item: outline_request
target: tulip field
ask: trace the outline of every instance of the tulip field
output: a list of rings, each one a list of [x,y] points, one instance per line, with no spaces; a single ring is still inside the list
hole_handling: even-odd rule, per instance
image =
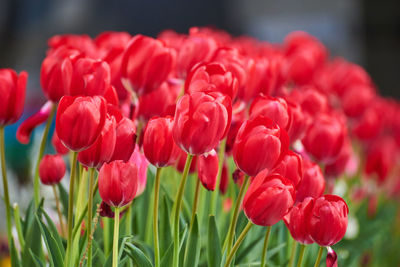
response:
[[[12,69],[0,69],[0,150],[2,174],[1,199],[4,203],[6,231],[0,235],[5,240],[0,253],[0,266],[72,267],[81,266],[195,267],[360,266],[400,266],[400,258],[400,102],[380,95],[376,84],[361,66],[331,55],[322,42],[305,32],[292,32],[280,43],[271,43],[246,36],[235,37],[224,31],[211,28],[192,27],[186,35],[167,29],[155,38],[123,32],[105,32],[93,38],[86,35],[56,35],[47,40],[48,48],[40,69],[40,86],[47,101],[35,114],[20,122],[30,78],[25,70],[18,73]],[[32,175],[29,186],[33,192],[29,207],[10,202],[9,182],[12,178],[5,155],[9,148],[4,137],[9,125],[17,124],[16,138],[21,144],[38,143],[33,146]],[[41,138],[35,142],[31,136],[35,130]]]

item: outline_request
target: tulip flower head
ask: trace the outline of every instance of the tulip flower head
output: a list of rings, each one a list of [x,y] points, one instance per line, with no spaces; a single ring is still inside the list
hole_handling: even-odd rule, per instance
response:
[[[41,160],[39,167],[39,176],[42,183],[46,185],[53,185],[57,184],[61,181],[65,174],[66,170],[66,166],[64,161],[61,155],[55,154],[57,155],[45,155]]]

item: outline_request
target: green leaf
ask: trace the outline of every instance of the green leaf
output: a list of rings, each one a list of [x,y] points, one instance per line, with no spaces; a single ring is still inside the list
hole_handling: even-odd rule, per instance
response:
[[[164,267],[168,267],[172,266],[173,254],[173,241],[172,241],[167,250],[165,254],[161,259],[161,261],[160,266]],[[187,230],[187,226],[186,224],[182,230],[181,229],[180,236],[180,245],[179,249],[181,252],[181,248],[184,242],[185,237],[186,237]]]
[[[58,183],[58,187],[59,191],[60,199],[63,209],[62,210],[64,216],[67,217],[68,215],[68,194],[66,190],[63,186],[62,183]]]
[[[264,239],[265,235],[260,234],[253,240],[245,246],[244,247],[240,247],[239,251],[237,253],[235,262],[241,262],[251,251],[260,241]],[[269,250],[267,255],[271,252]]]
[[[12,238],[11,241],[10,251],[11,261],[11,266],[16,267],[20,267],[21,265],[20,259],[19,259],[17,251],[15,247],[14,241]]]
[[[33,205],[33,199],[32,201],[26,215],[24,225],[24,233],[25,245],[24,250],[21,257],[21,266],[31,266],[35,265],[35,258],[32,257],[32,254],[35,255],[41,259],[44,258],[42,249],[42,245],[40,241],[41,239],[41,233],[39,225],[35,217],[35,213]],[[41,212],[43,201],[40,202],[37,212],[37,214],[39,217]]]
[[[106,262],[106,258],[101,247],[99,245],[95,239],[92,240],[93,254],[93,266],[104,266],[105,262]]]
[[[208,235],[207,254],[207,258],[208,266],[219,266],[221,262],[222,255],[221,254],[221,245],[218,230],[216,223],[215,217],[216,216],[212,215],[209,217],[208,228]]]
[[[184,262],[184,266],[187,267],[195,267],[198,265],[200,253],[200,238],[199,227],[198,223],[197,214],[195,214],[195,216],[192,228],[190,231],[187,242],[187,249]]]
[[[147,257],[141,250],[131,243],[127,243],[125,247],[125,250],[131,258],[137,265],[137,266],[144,267],[153,267],[152,263],[150,261]]]
[[[63,259],[65,256],[65,250],[61,236],[60,236],[56,227],[54,223],[47,213],[43,210],[42,211],[44,216],[50,232],[57,243],[58,247],[60,249]]]
[[[31,249],[29,249],[29,252],[34,260],[34,263],[36,267],[44,267],[47,265],[35,255],[33,253]],[[12,266],[14,266],[13,264]]]
[[[170,221],[169,222],[171,212],[170,211],[170,207],[168,197],[164,195],[161,208],[159,210],[159,231],[160,255],[161,259],[164,256],[168,248],[172,241],[172,237]]]
[[[58,246],[57,242],[45,225],[36,214],[36,220],[38,224],[46,245],[48,251],[50,263],[51,266],[56,266],[54,267],[63,266],[64,264],[63,257],[61,251],[61,250]]]

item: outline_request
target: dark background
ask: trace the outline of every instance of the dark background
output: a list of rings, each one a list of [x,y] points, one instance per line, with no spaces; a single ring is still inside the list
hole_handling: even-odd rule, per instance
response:
[[[281,42],[287,33],[294,30],[305,30],[321,39],[331,52],[331,56],[342,56],[365,67],[372,77],[383,95],[400,97],[398,67],[400,59],[400,1],[396,0],[375,1],[371,0],[337,0],[333,1],[317,0],[290,1],[286,0],[277,1],[267,0],[213,0],[191,1],[167,0],[118,0],[114,1],[106,0],[0,0],[0,67],[9,67],[29,71],[29,106],[44,100],[39,92],[38,76],[41,62],[45,55],[47,39],[55,34],[70,33],[87,33],[93,37],[105,30],[127,31],[132,34],[141,33],[154,36],[164,29],[170,28],[180,32],[187,32],[189,27],[212,25],[230,32],[235,35],[245,34],[273,42]]]

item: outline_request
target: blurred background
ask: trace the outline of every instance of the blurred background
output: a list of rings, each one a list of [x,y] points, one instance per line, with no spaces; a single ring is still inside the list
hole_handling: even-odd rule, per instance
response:
[[[22,120],[39,109],[46,100],[40,91],[39,76],[40,66],[47,48],[47,41],[52,35],[65,33],[88,34],[93,37],[104,31],[126,31],[132,34],[140,33],[153,36],[166,29],[173,29],[179,32],[187,32],[191,26],[214,26],[227,31],[234,35],[250,35],[259,39],[274,42],[281,42],[288,33],[295,30],[306,31],[317,37],[328,47],[332,57],[341,56],[363,66],[371,75],[382,95],[400,98],[400,78],[398,68],[400,60],[400,0],[375,1],[371,0],[308,0],[298,1],[282,0],[278,1],[266,0],[211,0],[193,1],[163,0],[120,0],[116,1],[102,0],[0,0],[0,68],[10,67],[18,71],[25,70],[29,72],[29,79],[25,111]],[[11,186],[18,194],[13,194],[12,199],[30,199],[28,164],[32,147],[18,144],[14,137],[18,123],[6,129],[7,147],[7,158],[11,173],[16,179],[12,179]],[[36,130],[36,137],[41,134]]]

